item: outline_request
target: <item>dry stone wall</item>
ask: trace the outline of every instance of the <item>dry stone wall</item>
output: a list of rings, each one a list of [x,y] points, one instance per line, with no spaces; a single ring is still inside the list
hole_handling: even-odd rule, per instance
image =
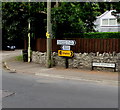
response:
[[[96,53],[74,53],[74,57],[72,58],[70,58],[68,59],[69,63],[69,67],[71,68],[86,69],[90,69],[91,71],[92,66],[92,62],[98,62],[103,63],[101,62],[108,63],[116,63],[116,70],[117,72],[120,66],[119,63],[120,65],[119,61],[120,57],[120,53],[114,53],[116,52],[110,53],[102,53],[102,54],[98,52]],[[37,52],[33,51],[32,56],[32,61],[40,64],[45,65],[46,63],[46,55],[47,55],[45,51],[44,53],[40,52],[36,51]],[[53,66],[56,66],[65,67],[65,58],[63,57],[59,57],[57,53],[55,52],[54,51],[52,55],[53,61],[52,60]],[[95,67],[95,69],[100,70],[114,71],[115,70],[111,68],[107,68]]]

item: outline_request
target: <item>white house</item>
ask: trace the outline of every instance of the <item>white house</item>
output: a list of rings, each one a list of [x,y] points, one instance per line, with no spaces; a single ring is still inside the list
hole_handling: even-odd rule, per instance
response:
[[[116,10],[109,10],[111,11],[107,11],[102,14],[103,15],[98,16],[95,22],[94,21],[95,26],[95,30],[99,32],[120,32],[120,25],[117,21],[117,18],[113,15],[110,13]]]

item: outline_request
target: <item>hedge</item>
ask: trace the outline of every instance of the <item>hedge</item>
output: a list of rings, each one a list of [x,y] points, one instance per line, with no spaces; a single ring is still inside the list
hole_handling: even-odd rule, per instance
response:
[[[120,38],[120,32],[96,32],[92,33],[64,33],[62,37],[63,38]]]

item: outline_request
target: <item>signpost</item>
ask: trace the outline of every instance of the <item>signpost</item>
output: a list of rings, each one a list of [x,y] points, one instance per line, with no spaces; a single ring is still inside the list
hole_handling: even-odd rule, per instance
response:
[[[70,50],[70,46],[74,46],[76,43],[76,41],[74,40],[57,40],[57,45],[61,45],[61,49],[63,50],[58,50],[58,56],[66,57],[65,58],[65,65],[67,69],[68,67],[68,58],[73,57],[74,53],[73,55],[73,51]]]
[[[75,40],[57,40],[57,45],[75,45],[76,44]]]
[[[59,56],[72,57],[73,55],[73,51],[65,50],[58,50],[58,56]]]
[[[61,49],[64,50],[70,50],[70,46],[63,45],[62,47],[61,45]]]

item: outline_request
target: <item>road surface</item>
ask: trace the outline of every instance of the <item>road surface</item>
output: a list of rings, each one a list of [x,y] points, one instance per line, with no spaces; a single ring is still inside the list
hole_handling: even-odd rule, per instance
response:
[[[15,73],[11,73],[3,71],[3,75],[2,79],[3,81],[2,83],[3,87],[3,91],[7,91],[8,92],[8,96],[4,95],[2,100],[3,108],[118,108],[118,87],[113,85],[107,85],[94,83],[90,82],[79,81],[60,79],[50,78],[24,74],[20,73],[21,74]]]

